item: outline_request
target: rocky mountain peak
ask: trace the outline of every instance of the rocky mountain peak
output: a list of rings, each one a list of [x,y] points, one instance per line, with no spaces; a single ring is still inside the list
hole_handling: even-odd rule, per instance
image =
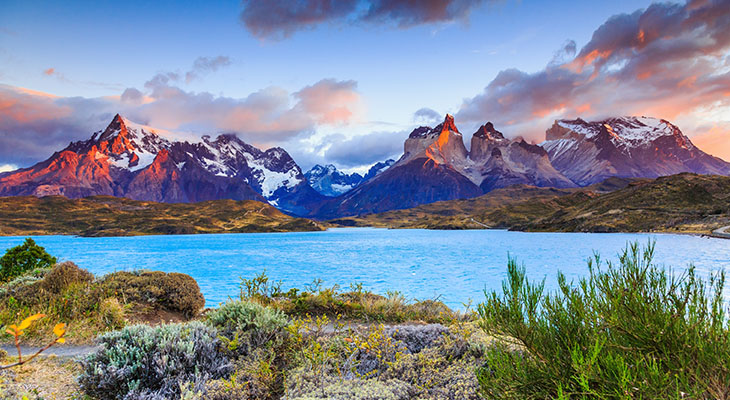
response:
[[[416,128],[409,134],[409,138],[423,138],[427,136],[432,130],[432,128],[427,126],[420,126]]]
[[[504,138],[503,134],[495,129],[492,122],[487,122],[487,123],[479,127],[473,135],[474,137],[483,138],[491,140],[503,140]]]
[[[455,124],[454,117],[450,114],[446,114],[444,121],[439,125],[438,124],[437,128],[441,127],[440,131],[450,131],[458,133],[460,133]]]
[[[98,138],[98,142],[106,141],[118,136],[128,137],[129,133],[125,119],[119,114],[116,114],[111,121],[107,127]]]
[[[579,185],[587,185],[598,182],[611,176],[628,177],[647,177],[651,178],[685,172],[724,174],[730,172],[730,164],[709,155],[696,148],[677,126],[664,119],[642,116],[623,116],[588,122],[580,118],[573,120],[557,120],[546,132],[546,141],[540,145],[548,152],[552,164],[564,174]]]

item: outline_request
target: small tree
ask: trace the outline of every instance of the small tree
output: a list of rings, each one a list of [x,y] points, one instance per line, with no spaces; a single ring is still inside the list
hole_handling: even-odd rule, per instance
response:
[[[24,319],[19,325],[13,324],[7,327],[5,332],[13,336],[15,345],[18,353],[18,357],[16,362],[6,365],[0,364],[0,371],[6,369],[22,365],[30,361],[43,352],[58,343],[65,343],[66,326],[65,323],[59,323],[54,327],[53,332],[56,338],[46,345],[38,350],[29,357],[23,359],[19,340],[21,335],[36,321],[44,317],[44,314],[35,314]]]
[[[25,242],[21,245],[8,249],[4,255],[0,259],[0,283],[8,282],[17,277],[22,275],[27,272],[37,268],[43,268],[50,267],[56,263],[57,259],[46,252],[44,248],[36,244],[34,240],[30,238],[26,238]]]

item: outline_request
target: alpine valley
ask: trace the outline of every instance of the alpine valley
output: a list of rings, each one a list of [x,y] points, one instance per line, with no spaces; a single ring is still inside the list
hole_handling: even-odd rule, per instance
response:
[[[275,147],[264,151],[246,143],[233,134],[189,140],[186,136],[134,123],[117,114],[105,129],[94,133],[89,140],[73,142],[47,159],[30,167],[0,174],[0,196],[38,196],[61,195],[71,199],[102,195],[124,197],[135,200],[171,203],[187,203],[224,199],[265,201],[289,215],[328,219],[398,210],[440,201],[474,198],[498,189],[516,185],[562,189],[571,189],[595,184],[609,178],[653,178],[685,172],[701,174],[730,175],[730,164],[699,149],[674,125],[665,120],[646,117],[625,117],[589,122],[581,120],[558,120],[546,133],[546,142],[534,145],[521,139],[509,139],[489,121],[471,135],[469,151],[451,114],[435,127],[422,126],[413,130],[405,141],[403,154],[397,161],[389,160],[373,165],[365,175],[343,173],[332,165],[317,165],[305,173],[283,148]]]

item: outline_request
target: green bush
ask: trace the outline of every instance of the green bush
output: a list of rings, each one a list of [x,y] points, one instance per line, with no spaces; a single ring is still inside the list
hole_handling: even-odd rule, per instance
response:
[[[111,273],[102,279],[101,285],[107,293],[113,293],[122,298],[127,303],[147,304],[156,309],[181,313],[188,318],[198,315],[205,304],[205,300],[196,281],[188,275],[179,273],[167,273],[159,271],[144,271],[126,272]]]
[[[266,336],[278,331],[282,331],[288,324],[288,319],[283,312],[267,307],[255,302],[249,301],[228,301],[218,308],[209,312],[206,316],[209,323],[218,328],[226,335],[230,335],[236,332],[244,332],[253,330],[261,333]]]
[[[53,303],[64,303],[66,309],[72,308],[70,312],[81,312],[93,307],[98,300],[92,290],[85,290],[82,297],[79,292],[72,295],[73,299],[65,299],[64,296],[69,289],[76,285],[88,288],[89,284],[94,281],[93,275],[87,271],[78,267],[73,263],[69,261],[57,264],[40,279],[23,277],[10,282],[7,295],[11,295],[24,305],[29,306],[41,306]],[[16,282],[19,284],[10,286]]]
[[[286,399],[445,399],[474,400],[483,398],[479,395],[479,384],[475,371],[484,362],[484,350],[488,342],[487,336],[472,323],[456,323],[447,329],[440,325],[428,325],[372,326],[366,329],[348,330],[345,337],[335,321],[333,325],[326,319],[312,321],[295,321],[290,328],[295,342],[299,344],[295,361],[286,378]],[[323,336],[320,327],[334,325],[334,334]]]
[[[232,367],[228,359],[219,351],[220,345],[215,330],[199,322],[192,322],[183,324],[170,324],[153,327],[142,325],[131,326],[118,331],[107,333],[99,338],[101,348],[87,357],[82,363],[83,372],[79,378],[80,386],[86,394],[99,399],[147,399],[180,398],[181,387],[187,385],[192,386],[192,391],[204,391],[205,381],[225,377],[230,374]]]
[[[362,284],[351,284],[348,291],[341,290],[339,286],[323,287],[321,278],[306,286],[303,290],[293,288],[284,293],[281,288],[282,281],[271,281],[265,271],[251,279],[241,278],[240,295],[241,300],[258,302],[283,311],[289,316],[326,315],[333,318],[360,319],[387,322],[423,321],[428,322],[449,322],[456,319],[470,319],[473,313],[462,313],[454,311],[438,300],[409,301],[398,291],[388,292],[385,297],[362,289]]]
[[[26,238],[23,244],[14,247],[7,250],[5,254],[0,259],[0,283],[8,282],[20,276],[29,271],[39,268],[48,268],[57,262],[56,258],[47,253],[43,247],[37,245],[34,240],[30,238]]]
[[[727,306],[723,297],[724,273],[713,274],[707,279],[698,278],[693,267],[681,274],[655,265],[652,261],[654,247],[652,243],[642,251],[636,243],[627,247],[620,256],[618,264],[609,263],[603,268],[599,255],[589,262],[589,275],[576,285],[567,282],[564,275],[558,274],[559,291],[546,294],[543,285],[529,282],[525,276],[525,269],[510,260],[502,295],[492,292],[479,308],[483,328],[492,334],[505,335],[502,344],[490,347],[485,368],[479,369],[479,379],[484,395],[489,398],[533,399],[554,398],[594,398],[681,399],[727,398],[730,385],[730,338],[725,311]]]
[[[264,346],[272,346],[281,345],[284,334],[284,329],[288,323],[288,319],[284,313],[251,301],[229,301],[206,315],[208,323],[220,331],[227,347],[239,357],[251,354],[254,349]]]
[[[124,308],[116,298],[111,297],[102,300],[99,305],[99,309],[98,313],[102,323],[112,329],[122,329],[125,325],[125,312]]]

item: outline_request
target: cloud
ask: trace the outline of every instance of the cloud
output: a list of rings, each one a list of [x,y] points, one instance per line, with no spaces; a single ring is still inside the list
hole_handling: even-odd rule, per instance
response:
[[[219,56],[215,57],[199,57],[194,61],[192,69],[185,74],[185,82],[189,83],[203,75],[214,72],[223,67],[229,66],[231,62],[230,58],[226,56]]]
[[[144,91],[128,87],[121,95],[97,98],[61,97],[0,84],[0,160],[6,163],[28,166],[65,147],[71,141],[88,139],[92,132],[105,128],[115,113],[120,113],[131,120],[163,129],[197,132],[201,134],[216,134],[222,132],[234,132],[251,144],[267,147],[298,138],[304,138],[314,133],[318,127],[325,125],[341,126],[354,120],[360,112],[361,105],[356,82],[325,79],[291,93],[279,87],[267,87],[241,98],[218,96],[205,92],[191,92],[172,85],[176,75],[162,72],[146,83]]]
[[[0,166],[0,173],[5,172],[12,171],[18,168],[17,167],[17,166],[10,164],[3,164],[1,165]]]
[[[183,82],[187,84],[199,79],[208,74],[216,71],[231,64],[230,57],[220,55],[215,57],[199,57],[195,59],[191,68],[185,72],[176,72],[172,71],[160,72],[154,76],[143,85],[150,90],[162,89],[168,88],[169,85]]]
[[[329,124],[347,123],[358,115],[361,111],[359,107],[361,100],[357,91],[357,83],[351,80],[345,81],[337,81],[333,79],[323,79],[315,84],[304,88],[293,94],[299,101],[298,105],[305,112],[316,117],[318,123]]]
[[[436,23],[446,23],[467,18],[472,10],[489,1],[487,0],[294,0],[272,2],[265,0],[244,0],[240,19],[247,30],[257,38],[278,39],[286,38],[297,31],[311,29],[323,23],[366,23],[386,25],[394,25],[400,28],[406,28],[418,25]]]
[[[324,152],[324,158],[329,162],[335,163],[339,166],[345,168],[357,167],[365,165],[370,165],[376,162],[385,160],[389,158],[397,157],[403,150],[403,141],[407,136],[407,132],[376,132],[369,134],[349,137],[339,134],[328,136],[325,140],[331,143],[330,147]]]
[[[491,119],[507,133],[520,134],[534,140],[543,140],[545,128],[550,125],[553,119],[570,117],[599,118],[617,115],[650,115],[669,119],[682,118],[693,113],[700,108],[730,108],[730,25],[730,2],[718,0],[692,1],[684,5],[656,3],[644,10],[612,16],[594,32],[590,41],[578,51],[574,59],[562,60],[575,50],[569,41],[544,69],[534,73],[528,73],[514,69],[503,70],[488,84],[482,93],[464,101],[457,116],[460,120],[478,123]]]
[[[418,123],[429,125],[435,124],[441,122],[443,115],[434,110],[430,108],[424,107],[416,111],[413,115],[413,120]]]
[[[49,68],[45,70],[44,69],[43,73],[48,76],[53,76],[55,73],[55,69],[53,68]]]

